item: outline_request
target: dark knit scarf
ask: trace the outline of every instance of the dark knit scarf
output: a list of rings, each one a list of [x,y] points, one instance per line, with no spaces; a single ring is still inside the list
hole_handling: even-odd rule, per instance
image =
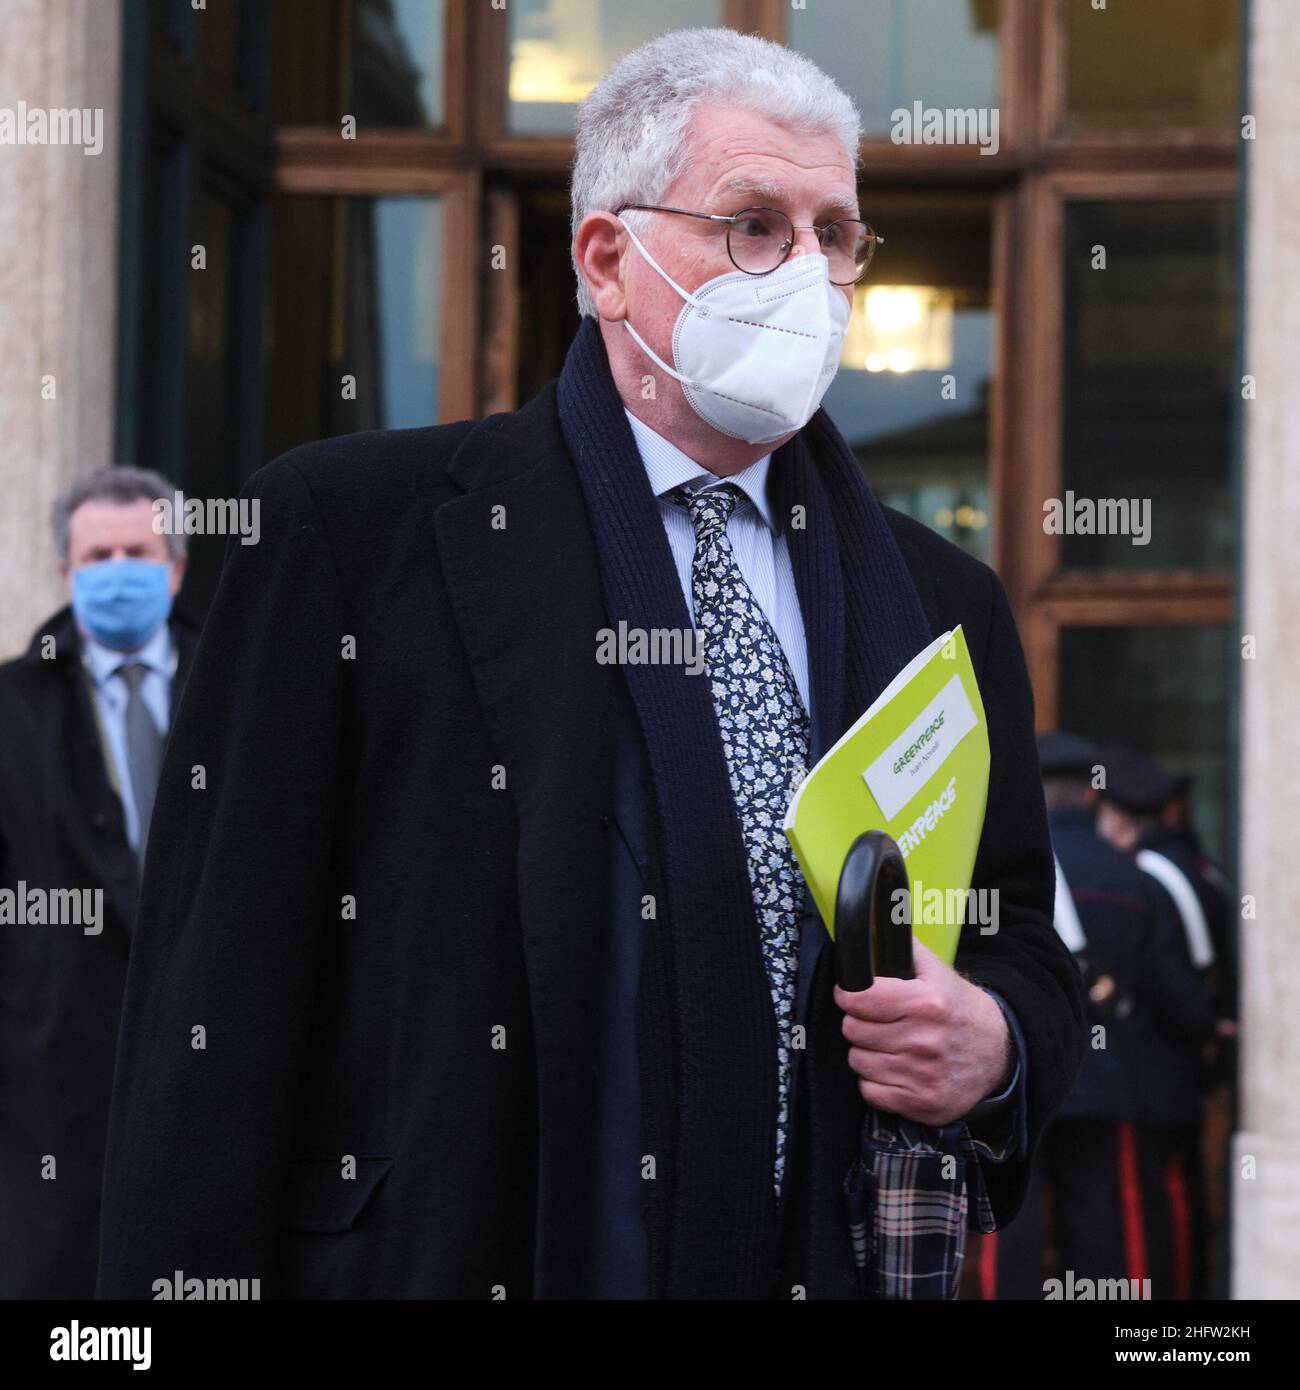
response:
[[[624,674],[642,731],[658,809],[658,846],[667,903],[657,903],[658,930],[646,954],[637,1019],[648,1149],[656,1158],[650,1233],[652,1295],[672,1297],[770,1297],[777,1256],[777,1205],[771,1188],[777,1102],[775,1023],[762,959],[741,833],[707,677],[690,675],[683,665],[625,665]],[[822,413],[775,456],[769,476],[775,515],[786,530],[809,647],[816,749],[819,755],[930,637],[922,606],[880,507],[866,486],[857,462],[828,418]],[[690,629],[690,619],[656,502],[616,389],[597,323],[586,318],[569,350],[558,386],[559,422],[586,498],[597,545],[609,623],[645,629]],[[794,507],[801,507],[804,526],[790,525]]]

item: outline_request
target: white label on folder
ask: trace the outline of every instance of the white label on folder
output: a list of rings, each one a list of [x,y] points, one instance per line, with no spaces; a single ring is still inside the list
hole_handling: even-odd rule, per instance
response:
[[[887,819],[892,820],[898,813],[937,771],[964,736],[977,726],[977,717],[958,675],[954,675],[911,724],[863,773],[863,778]]]

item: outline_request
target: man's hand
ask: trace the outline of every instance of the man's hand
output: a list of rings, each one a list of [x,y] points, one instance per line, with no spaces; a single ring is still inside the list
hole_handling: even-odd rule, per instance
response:
[[[929,1125],[941,1125],[966,1115],[976,1104],[1009,1080],[1013,1046],[1003,1012],[993,997],[942,962],[919,941],[913,941],[915,979],[877,978],[869,989],[850,994],[835,986],[834,997],[845,1014],[841,1030],[851,1045],[847,1061],[858,1077],[859,1091],[869,1105]]]

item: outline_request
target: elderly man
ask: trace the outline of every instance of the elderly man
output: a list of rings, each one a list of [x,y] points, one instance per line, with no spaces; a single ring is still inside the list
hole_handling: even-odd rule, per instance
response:
[[[143,850],[172,706],[196,645],[195,629],[171,607],[186,567],[184,536],[156,532],[152,499],[172,493],[172,485],[155,473],[120,467],[81,479],[55,504],[54,537],[69,603],[40,627],[25,655],[0,667],[0,888],[24,896],[22,916],[8,921],[0,907],[0,1297],[89,1297],[94,1293],[98,1248],[99,1199],[115,1045]],[[103,907],[102,917],[88,923],[64,920],[68,889]],[[30,910],[33,892],[50,897],[40,922]]]
[[[574,255],[584,320],[559,379],[519,412],[421,431],[352,435],[299,449],[257,475],[264,542],[231,555],[165,770],[139,949],[133,957],[108,1160],[101,1292],[144,1297],[159,1276],[254,1277],[276,1296],[831,1297],[857,1293],[842,1192],[867,1101],[930,1123],[970,1117],[995,1214],[1008,1220],[1023,1194],[1029,1146],[1071,1083],[1082,1043],[1074,967],[1050,926],[1053,878],[1024,665],[1004,594],[990,571],[876,502],[819,402],[835,369],[852,293],[875,244],[856,203],[857,114],[841,90],[801,56],[729,30],[671,33],[627,56],[584,104],[573,177]],[[1000,893],[1000,930],[964,936],[956,971],[920,950],[917,977],[845,996],[779,827],[793,782],[934,634],[963,622],[987,706],[994,770],[975,886]],[[688,656],[703,634],[707,679]]]

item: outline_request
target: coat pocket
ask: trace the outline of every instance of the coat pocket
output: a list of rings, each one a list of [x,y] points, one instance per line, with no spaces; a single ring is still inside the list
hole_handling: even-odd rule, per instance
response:
[[[345,1178],[341,1156],[304,1158],[291,1161],[285,1185],[281,1225],[290,1230],[315,1234],[341,1233],[353,1229],[393,1166],[393,1158],[386,1156],[358,1156],[355,1160],[355,1176]]]

